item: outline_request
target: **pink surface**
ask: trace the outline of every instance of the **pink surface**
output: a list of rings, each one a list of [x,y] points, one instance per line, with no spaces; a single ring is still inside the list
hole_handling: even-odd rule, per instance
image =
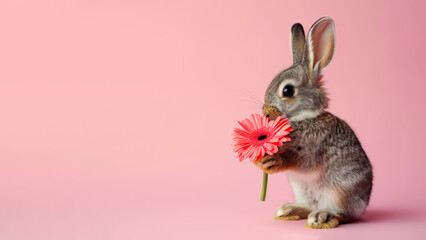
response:
[[[340,1],[170,1],[80,1],[0,1],[0,8],[0,239],[329,239],[401,239],[421,239],[426,233],[426,189],[423,185],[426,179],[425,126],[425,64],[426,60],[425,3],[421,1],[371,1],[367,3]],[[231,148],[231,133],[237,122],[253,112],[260,113],[260,105],[253,98],[262,100],[264,91],[275,74],[292,63],[289,42],[290,27],[300,21],[307,29],[321,16],[331,16],[336,23],[337,45],[334,60],[324,73],[331,100],[330,111],[348,121],[358,135],[374,166],[375,180],[371,204],[363,220],[331,230],[311,230],[303,227],[304,221],[282,222],[272,220],[273,213],[281,203],[292,201],[292,193],[284,174],[271,175],[266,202],[259,202],[262,173],[252,164],[238,161]]]

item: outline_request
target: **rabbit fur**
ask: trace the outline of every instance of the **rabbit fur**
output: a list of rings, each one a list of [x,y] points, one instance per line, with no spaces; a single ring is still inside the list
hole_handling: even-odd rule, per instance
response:
[[[354,132],[346,122],[326,111],[329,100],[323,86],[322,72],[328,65],[333,57],[335,46],[335,32],[334,23],[331,18],[325,17],[315,22],[311,28],[306,39],[304,30],[301,24],[294,24],[291,30],[291,40],[293,59],[293,65],[276,76],[266,90],[263,111],[264,115],[271,119],[281,116],[289,119],[294,130],[289,136],[292,140],[280,147],[278,152],[273,155],[267,155],[254,163],[264,171],[270,174],[283,171],[287,172],[294,194],[294,203],[281,204],[276,213],[274,219],[281,220],[288,220],[307,219],[305,226],[311,228],[334,228],[340,223],[352,222],[361,217],[369,203],[373,180],[372,167],[367,156]]]

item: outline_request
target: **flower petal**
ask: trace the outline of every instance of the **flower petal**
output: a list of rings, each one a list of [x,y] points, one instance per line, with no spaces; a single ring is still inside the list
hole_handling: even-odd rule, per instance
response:
[[[265,156],[265,148],[263,147],[261,147],[261,152],[258,159],[264,156]]]
[[[278,147],[274,145],[273,144],[273,148],[272,152],[274,153],[278,152]]]
[[[238,143],[251,143],[250,139],[243,137],[234,137],[231,139]]]
[[[246,150],[241,153],[243,154],[245,158],[247,158],[251,155],[254,150],[255,146],[254,145],[250,145],[247,149],[244,149]]]
[[[256,127],[256,129],[258,129],[262,126],[260,122],[260,118],[258,114],[252,114],[252,119],[253,117],[254,124]]]
[[[239,144],[234,146],[233,151],[236,152],[242,151],[246,150],[250,145],[251,147],[251,143],[247,143],[249,144]]]
[[[260,153],[261,152],[260,147],[256,147],[254,152],[253,153],[253,157],[254,155],[257,160],[257,157]]]
[[[255,159],[254,150],[255,152],[256,147],[255,147],[251,149],[246,156],[248,157],[246,158],[248,158],[252,161],[256,160]]]
[[[252,131],[253,130],[251,126],[249,125],[248,121],[243,120],[243,121],[238,122],[241,127],[244,127],[242,128],[248,132],[248,133]]]
[[[234,135],[240,136],[244,136],[248,137],[249,136],[249,132],[248,132],[244,130],[239,128],[235,128],[234,131],[233,135],[236,136]]]

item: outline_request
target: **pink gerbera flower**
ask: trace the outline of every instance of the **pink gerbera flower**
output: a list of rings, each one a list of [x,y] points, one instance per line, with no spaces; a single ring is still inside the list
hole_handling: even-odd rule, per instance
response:
[[[283,119],[280,117],[274,120],[270,120],[266,117],[258,114],[251,114],[250,119],[247,118],[238,123],[244,129],[234,128],[233,139],[235,141],[234,148],[234,152],[237,152],[240,161],[247,159],[254,161],[259,159],[265,155],[265,153],[272,155],[278,151],[278,147],[283,145],[283,142],[291,141],[289,137],[286,137],[292,129],[287,119]]]

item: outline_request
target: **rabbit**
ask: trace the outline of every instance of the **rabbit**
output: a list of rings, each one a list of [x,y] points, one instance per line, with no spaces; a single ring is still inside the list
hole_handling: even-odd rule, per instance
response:
[[[292,66],[276,75],[266,90],[263,108],[263,114],[270,119],[275,119],[279,116],[290,120],[293,131],[288,135],[292,140],[283,144],[275,154],[265,156],[254,162],[263,171],[270,174],[285,171],[288,176],[290,184],[294,193],[294,203],[287,203],[280,206],[275,214],[274,219],[279,220],[290,220],[307,219],[304,227],[319,229],[333,228],[342,223],[349,223],[361,218],[369,202],[372,189],[373,174],[371,164],[356,135],[346,122],[326,111],[329,100],[323,86],[322,72],[328,65],[332,59],[335,47],[335,29],[333,19],[324,17],[314,23],[305,40],[305,33],[302,25],[298,23],[294,24],[291,29],[291,41],[293,60]]]

